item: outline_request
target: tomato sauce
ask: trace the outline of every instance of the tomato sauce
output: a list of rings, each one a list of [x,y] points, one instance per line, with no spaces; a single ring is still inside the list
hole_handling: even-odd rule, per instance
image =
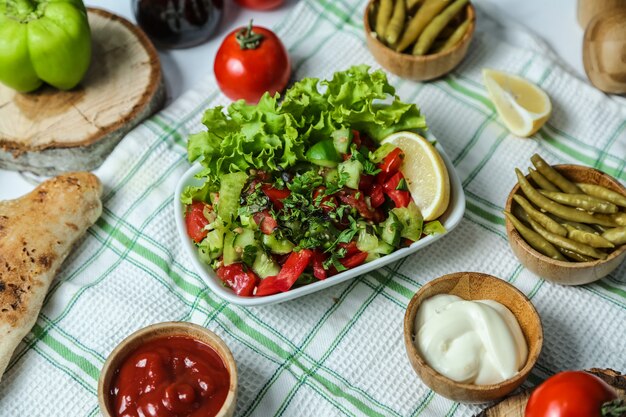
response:
[[[114,415],[118,417],[214,417],[225,402],[230,387],[230,375],[221,358],[213,348],[199,341],[183,336],[171,336],[150,340],[131,353],[116,371],[110,390],[110,402]]]

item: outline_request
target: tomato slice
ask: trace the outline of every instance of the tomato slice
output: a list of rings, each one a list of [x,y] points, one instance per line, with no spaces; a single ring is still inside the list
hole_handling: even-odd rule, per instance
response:
[[[292,252],[278,274],[278,275],[266,278],[261,281],[257,287],[256,295],[261,296],[275,294],[279,292],[285,292],[290,289],[301,274],[308,267],[314,252],[308,249],[304,249],[299,252]]]
[[[395,148],[384,157],[382,162],[379,165],[381,172],[386,174],[388,177],[398,171],[401,164],[405,156],[403,152],[400,148]]]
[[[411,197],[410,192],[406,190],[401,190],[397,188],[404,179],[404,177],[401,172],[396,172],[391,178],[384,183],[383,188],[384,192],[392,199],[397,207],[407,207],[411,201]]]
[[[313,252],[312,261],[313,275],[320,280],[323,280],[327,278],[328,274],[326,270],[323,266],[323,262],[325,261],[327,257],[325,253],[322,250],[316,249]]]
[[[275,207],[280,211],[284,206],[282,200],[286,198],[290,195],[290,190],[286,188],[280,190],[276,188],[269,184],[264,184],[261,188],[263,192],[270,200]]]
[[[216,271],[219,278],[234,291],[237,295],[244,296],[252,296],[255,287],[259,279],[255,273],[245,267],[240,262],[226,266],[222,266]]]
[[[339,242],[337,246],[341,248],[342,248],[346,249],[346,253],[343,258],[346,258],[359,252],[360,252],[357,246],[355,241],[352,241],[348,243]]]
[[[265,234],[271,234],[278,226],[276,219],[274,219],[268,210],[264,210],[254,214],[253,217],[254,221],[259,225],[260,230]]]
[[[369,193],[370,192],[375,180],[375,176],[371,175],[362,174],[360,177],[359,184],[359,189],[365,193]]]
[[[358,251],[358,252],[350,256],[345,257],[339,261],[343,266],[349,269],[356,267],[364,263],[368,255],[368,252],[362,252]]]
[[[209,222],[204,215],[204,209],[205,205],[203,202],[195,201],[187,208],[187,212],[185,217],[185,221],[188,235],[192,239],[197,243],[201,242],[207,235],[208,231],[203,228],[210,223]]]
[[[330,195],[326,196],[322,196],[326,190],[327,187],[321,186],[316,188],[313,194],[313,202],[315,206],[319,207],[327,213],[333,211],[337,208],[337,201],[335,197]]]
[[[370,191],[370,204],[373,208],[377,208],[383,204],[385,200],[383,191],[383,187],[380,184],[374,183]]]
[[[355,208],[364,219],[371,220],[378,223],[384,220],[384,215],[380,209],[374,210],[368,206],[364,198],[364,193],[362,192],[350,189],[344,188],[337,193],[339,200],[343,203]]]

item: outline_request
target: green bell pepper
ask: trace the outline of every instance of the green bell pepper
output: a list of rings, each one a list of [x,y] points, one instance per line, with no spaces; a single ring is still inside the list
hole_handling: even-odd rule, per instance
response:
[[[21,92],[27,92],[35,90],[45,82],[57,88],[65,90],[75,87],[83,78],[89,66],[91,58],[91,35],[85,7],[81,0],[0,0],[0,81],[10,87]]]

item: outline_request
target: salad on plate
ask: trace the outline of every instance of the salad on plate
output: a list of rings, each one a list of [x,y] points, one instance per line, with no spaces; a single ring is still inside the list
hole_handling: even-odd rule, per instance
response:
[[[418,240],[424,235],[444,232],[443,226],[435,219],[445,211],[449,199],[447,171],[433,145],[411,131],[426,128],[425,120],[416,105],[401,102],[382,71],[369,71],[368,66],[356,66],[335,74],[330,81],[306,78],[294,84],[282,97],[265,94],[255,106],[238,100],[225,110],[221,105],[206,111],[202,120],[207,130],[190,136],[188,145],[189,161],[199,161],[203,168],[196,177],[202,181],[201,186],[187,186],[182,195],[187,233],[196,245],[200,258],[214,269],[218,277],[239,296],[267,296],[319,281],[389,254]],[[434,174],[425,179],[416,177],[421,170],[414,170],[417,163],[421,166],[432,164]],[[432,192],[420,193],[434,183],[441,188]]]

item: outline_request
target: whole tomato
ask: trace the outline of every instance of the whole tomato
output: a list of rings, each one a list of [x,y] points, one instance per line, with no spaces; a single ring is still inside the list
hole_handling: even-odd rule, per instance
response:
[[[233,100],[243,99],[249,103],[256,103],[266,91],[272,95],[285,89],[291,73],[291,65],[286,49],[278,37],[271,31],[262,27],[252,26],[252,20],[248,27],[234,30],[226,36],[217,53],[214,64],[214,71],[217,82],[222,92]]]
[[[267,10],[278,7],[282,4],[284,0],[234,0],[243,7],[252,9],[257,10]]]
[[[534,390],[528,401],[525,411],[525,417],[601,417],[603,404],[615,400],[617,396],[613,388],[599,378],[586,372],[578,371],[565,371],[551,377]]]

